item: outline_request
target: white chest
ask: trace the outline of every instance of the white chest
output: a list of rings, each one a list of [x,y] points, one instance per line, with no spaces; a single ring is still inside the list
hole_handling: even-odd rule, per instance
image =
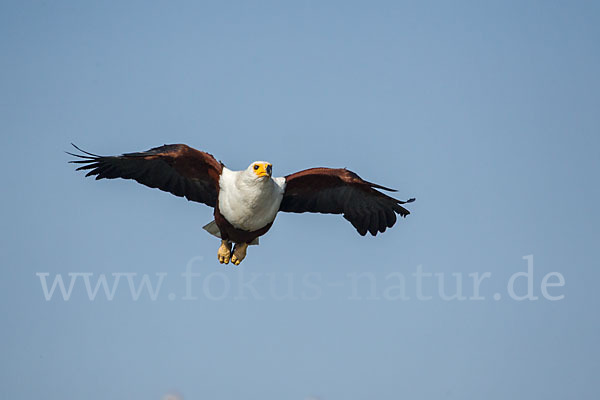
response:
[[[244,179],[243,171],[232,171],[225,168],[220,179],[220,189],[218,201],[220,213],[236,228],[248,231],[254,231],[260,229],[274,221],[283,197],[283,187],[273,179],[255,180]]]

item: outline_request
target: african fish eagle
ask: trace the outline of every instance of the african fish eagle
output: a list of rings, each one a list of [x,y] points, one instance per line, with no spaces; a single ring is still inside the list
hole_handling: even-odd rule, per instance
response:
[[[246,170],[234,171],[227,168],[210,154],[182,144],[163,145],[144,152],[129,153],[118,156],[101,156],[84,151],[73,144],[82,154],[67,153],[80,159],[70,163],[84,164],[76,170],[90,170],[85,176],[93,176],[97,179],[133,179],[139,183],[214,207],[214,220],[203,228],[222,240],[218,252],[219,263],[239,265],[245,257],[249,244],[258,244],[258,238],[266,233],[272,225],[278,212],[340,214],[351,223],[362,237],[369,231],[373,236],[396,223],[396,213],[405,218],[410,212],[400,205],[416,200],[399,201],[377,190],[396,191],[364,180],[355,173],[344,168],[312,168],[281,177],[272,177],[272,164],[262,161],[253,162]],[[236,244],[232,251],[232,243]]]

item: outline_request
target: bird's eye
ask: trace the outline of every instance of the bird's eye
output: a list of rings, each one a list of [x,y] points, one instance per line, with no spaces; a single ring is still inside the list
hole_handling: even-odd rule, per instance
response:
[[[254,165],[254,170],[258,170],[259,168],[259,166],[258,165]]]

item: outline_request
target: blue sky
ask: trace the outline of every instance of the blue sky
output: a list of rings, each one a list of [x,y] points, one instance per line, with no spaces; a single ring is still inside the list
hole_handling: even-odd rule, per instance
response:
[[[3,136],[0,310],[2,314],[0,384],[3,398],[161,399],[170,392],[186,399],[462,399],[597,398],[596,373],[599,367],[598,273],[599,134],[600,7],[594,2],[182,2],[5,2],[0,2],[0,130]],[[242,169],[255,160],[272,161],[277,176],[314,166],[346,167],[375,182],[398,189],[398,198],[417,197],[410,216],[380,237],[362,237],[340,216],[283,215],[239,268],[217,264],[218,241],[200,228],[212,219],[211,209],[128,181],[94,181],[74,172],[65,153],[71,141],[95,153],[112,154],[143,150],[165,143],[184,143],[211,153],[232,169]],[[533,256],[532,287],[537,300],[514,300],[507,286],[513,274],[527,271],[529,254]],[[68,283],[70,273],[79,273],[68,301],[56,292],[46,301],[39,273],[45,274],[49,286],[58,274]],[[84,286],[86,272],[93,285],[103,273],[110,282],[122,275],[111,301],[101,292],[91,301]],[[134,301],[127,280],[137,285],[145,273],[153,283],[164,277],[155,301],[145,291]],[[562,277],[565,285],[548,287],[549,295],[565,297],[552,302],[541,293],[543,278],[554,271]],[[454,276],[460,276],[466,300],[443,300],[436,282],[443,279],[445,293],[457,292]],[[474,300],[471,274],[491,274],[481,283],[481,300]],[[186,299],[185,272],[187,266],[201,276],[192,278],[194,300]],[[432,299],[419,300],[416,271],[435,274],[423,281],[421,290]],[[528,278],[516,278],[515,293],[525,295]],[[561,283],[555,273],[545,283]]]

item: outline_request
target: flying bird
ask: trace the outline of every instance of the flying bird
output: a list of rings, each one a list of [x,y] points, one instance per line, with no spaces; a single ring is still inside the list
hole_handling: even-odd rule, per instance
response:
[[[89,170],[85,176],[95,176],[95,180],[117,178],[132,179],[144,185],[162,190],[214,208],[214,220],[202,228],[222,240],[217,253],[219,263],[239,265],[246,256],[248,245],[258,244],[258,239],[270,229],[278,212],[340,214],[363,236],[368,232],[373,236],[396,224],[396,213],[405,218],[410,212],[400,205],[416,200],[400,201],[377,190],[396,191],[389,188],[363,180],[355,173],[344,168],[311,168],[282,177],[272,177],[272,163],[256,160],[246,170],[234,171],[229,169],[210,154],[182,144],[163,145],[144,152],[129,153],[117,156],[101,156],[87,152],[72,144],[82,154],[66,153],[78,158],[69,163],[84,164],[76,170]]]

